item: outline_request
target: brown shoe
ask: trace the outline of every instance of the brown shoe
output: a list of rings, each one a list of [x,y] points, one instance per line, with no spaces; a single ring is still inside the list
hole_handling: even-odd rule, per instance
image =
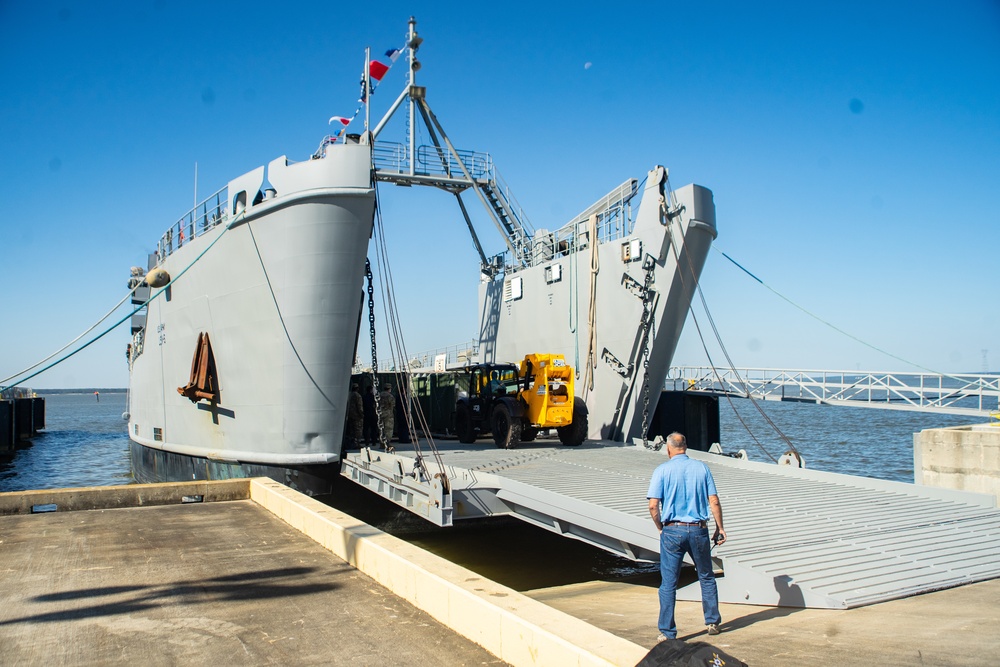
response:
[[[718,624],[707,624],[707,635],[717,635],[721,632]]]

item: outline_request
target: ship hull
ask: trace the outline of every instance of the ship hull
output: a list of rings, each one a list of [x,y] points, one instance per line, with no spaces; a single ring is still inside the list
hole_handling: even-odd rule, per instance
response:
[[[229,219],[170,252],[158,264],[174,279],[164,292],[148,301],[145,326],[133,341],[130,363],[129,432],[135,476],[147,482],[263,474],[311,492],[323,492],[321,485],[294,483],[307,472],[320,481],[336,471],[339,462],[350,373],[362,301],[365,258],[373,221],[374,192],[370,182],[370,151],[363,145],[336,145],[324,159],[289,165],[281,159],[231,182],[226,197]],[[192,400],[177,391],[194,379],[193,361],[202,333],[211,341],[217,391],[213,398]],[[277,193],[256,202],[240,193],[255,193],[270,185]]]
[[[239,479],[257,477],[268,477],[308,495],[323,495],[331,492],[333,482],[340,473],[340,463],[310,466],[282,466],[248,463],[230,463],[194,456],[183,455],[142,445],[130,440],[130,461],[135,483],[154,483],[174,481]]]

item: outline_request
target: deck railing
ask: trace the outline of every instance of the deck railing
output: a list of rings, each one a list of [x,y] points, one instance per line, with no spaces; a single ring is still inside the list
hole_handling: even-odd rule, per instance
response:
[[[229,215],[228,206],[228,186],[206,198],[183,216],[162,235],[157,247],[158,263],[162,261],[177,249],[220,224],[228,219]]]
[[[436,361],[440,359],[444,364],[444,368],[449,369],[474,364],[478,362],[479,347],[477,341],[471,341],[425,351],[410,356],[405,366],[391,360],[383,360],[379,362],[378,372],[393,372],[398,370],[405,372],[430,372],[435,370]],[[354,374],[371,372],[371,365],[356,364],[353,369]]]

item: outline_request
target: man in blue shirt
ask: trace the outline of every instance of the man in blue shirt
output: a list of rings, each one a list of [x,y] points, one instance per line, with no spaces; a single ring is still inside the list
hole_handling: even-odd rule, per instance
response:
[[[659,589],[660,611],[658,625],[662,638],[675,639],[677,632],[674,616],[677,582],[684,554],[689,553],[696,567],[701,588],[704,618],[709,635],[718,635],[721,621],[718,603],[718,594],[711,557],[711,546],[708,535],[707,520],[710,511],[715,521],[714,543],[721,544],[726,540],[721,507],[713,478],[707,466],[702,462],[690,459],[687,455],[686,437],[678,433],[672,433],[667,438],[668,461],[658,466],[654,471],[647,496],[650,514],[660,534],[661,585]]]

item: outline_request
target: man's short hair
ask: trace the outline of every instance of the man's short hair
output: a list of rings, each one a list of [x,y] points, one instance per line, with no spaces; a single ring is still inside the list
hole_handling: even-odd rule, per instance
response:
[[[667,445],[675,449],[684,450],[687,448],[685,436],[677,432],[674,432],[667,436]]]

